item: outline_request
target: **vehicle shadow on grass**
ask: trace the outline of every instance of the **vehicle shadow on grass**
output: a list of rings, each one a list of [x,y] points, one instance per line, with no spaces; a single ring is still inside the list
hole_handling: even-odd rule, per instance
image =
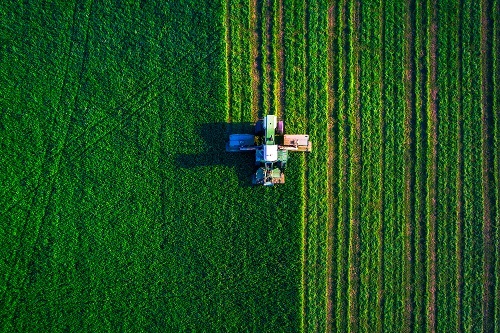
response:
[[[235,171],[238,177],[239,186],[246,187],[252,186],[251,178],[255,170],[255,152],[251,151],[247,152],[230,153],[226,151],[226,144],[230,134],[243,133],[253,133],[253,128],[254,124],[249,122],[242,123],[210,123],[199,125],[197,132],[206,147],[206,151],[196,154],[179,154],[176,158],[176,164],[181,168],[187,168],[208,167],[218,165],[229,167]]]

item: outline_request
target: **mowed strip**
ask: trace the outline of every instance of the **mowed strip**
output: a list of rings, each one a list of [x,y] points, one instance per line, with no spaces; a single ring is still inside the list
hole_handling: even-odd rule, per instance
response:
[[[349,191],[350,173],[349,175],[350,161],[349,156],[350,152],[349,148],[348,107],[348,58],[349,36],[346,29],[349,15],[349,8],[347,0],[342,0],[339,5],[338,16],[338,38],[336,42],[338,54],[338,65],[337,70],[339,77],[336,94],[338,101],[338,152],[339,160],[337,172],[339,181],[338,199],[339,205],[338,213],[337,242],[337,255],[335,263],[337,267],[336,286],[335,323],[337,331],[347,331],[349,323],[348,317],[349,299],[348,290],[349,282],[348,278],[349,242],[349,208],[350,202]]]
[[[361,74],[359,48],[360,20],[360,4],[359,0],[355,0],[350,3],[350,11],[349,26],[351,30],[350,38],[349,66],[350,77],[349,88],[349,98],[351,101],[349,109],[350,137],[351,154],[350,177],[351,182],[349,186],[350,204],[349,258],[349,328],[354,331],[358,331],[360,318],[359,317],[360,262],[360,253],[361,185],[362,159],[361,130],[360,82]]]
[[[284,68],[285,64],[284,43],[284,0],[275,0],[273,8],[274,19],[273,32],[275,43],[274,63],[275,67],[275,74],[276,82],[274,87],[275,89],[275,115],[280,118],[284,118],[285,106],[285,75]]]
[[[261,4],[261,17],[262,51],[262,76],[263,84],[262,89],[264,114],[274,114],[274,71],[272,67],[273,55],[273,47],[274,49],[272,30],[273,22],[271,12],[271,0],[262,0]]]
[[[226,0],[224,8],[225,9],[224,14],[225,41],[225,45],[226,75],[227,107],[227,122],[230,123],[232,122],[232,118],[231,114],[232,108],[232,70],[231,55],[232,51],[231,34],[231,23],[230,19],[231,15],[231,10],[230,1]]]
[[[261,15],[261,6],[262,1],[254,0],[250,0],[250,29],[251,37],[250,35],[251,77],[252,99],[251,110],[252,108],[252,115],[256,118],[263,116],[263,93],[262,89],[263,85],[262,58],[262,29],[261,24],[262,20]]]
[[[305,132],[305,102],[304,98],[305,90],[304,58],[305,48],[304,43],[305,39],[304,24],[304,18],[305,12],[303,3],[289,0],[283,0],[284,12],[284,49],[285,57],[284,74],[286,85],[284,93],[285,102],[287,109],[283,116],[286,118],[286,132]],[[302,153],[292,157],[300,166],[300,182],[302,195],[302,199],[300,203],[301,217],[301,266],[300,325],[300,331],[307,331],[306,311],[308,304],[307,296],[308,280],[307,268],[308,246],[308,239],[307,230],[308,218],[306,214],[308,198],[307,193],[307,189],[305,157]]]
[[[404,295],[402,276],[402,267],[400,263],[403,252],[403,238],[401,234],[404,222],[402,218],[404,205],[403,200],[404,182],[403,178],[404,166],[403,156],[404,104],[403,73],[403,64],[395,59],[403,59],[403,8],[404,4],[386,3],[384,7],[386,22],[384,26],[385,33],[384,48],[384,94],[383,99],[385,110],[385,133],[387,140],[384,150],[385,159],[384,168],[384,247],[383,251],[384,261],[384,319],[383,331],[394,331],[400,328],[403,322],[402,295]]]
[[[249,40],[248,29],[249,22],[247,12],[236,0],[226,0],[225,5],[225,14],[224,18],[226,50],[227,94],[227,109],[228,114],[227,119],[228,123],[233,123],[230,127],[231,131],[240,131],[244,128],[238,128],[241,123],[245,121],[249,121],[251,94],[251,79],[248,74],[250,71],[250,65],[248,59],[248,49],[250,44]]]
[[[312,152],[306,156],[308,168],[309,196],[308,210],[309,228],[309,274],[308,280],[310,284],[309,292],[310,308],[309,326],[318,331],[326,331],[326,301],[324,292],[326,287],[326,236],[327,207],[328,203],[326,195],[327,189],[327,160],[328,148],[326,144],[327,140],[327,118],[324,113],[327,107],[327,77],[326,70],[327,52],[326,48],[327,38],[322,29],[327,25],[327,8],[325,3],[306,2],[306,9],[307,35],[306,39],[307,75],[306,87],[307,99],[307,127],[306,131],[316,143]]]

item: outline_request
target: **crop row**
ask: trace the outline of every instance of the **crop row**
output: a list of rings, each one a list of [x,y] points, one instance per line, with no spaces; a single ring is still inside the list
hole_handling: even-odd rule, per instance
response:
[[[283,100],[286,108],[281,116],[286,120],[285,131],[289,133],[300,133],[306,130],[306,120],[305,105],[303,97],[305,92],[304,54],[305,50],[304,13],[305,8],[302,2],[283,0],[284,42],[284,80],[286,83]],[[306,272],[307,272],[308,253],[306,249],[308,248],[307,207],[308,203],[305,158],[302,154],[294,154],[290,159],[289,166],[298,165],[301,167],[296,169],[300,176],[300,185],[302,190],[300,194],[302,198],[300,206],[301,210],[301,279],[300,326],[302,331],[305,331],[307,326],[307,314],[310,306],[308,297],[309,277]],[[292,172],[289,167],[287,173]]]
[[[371,3],[362,5],[360,16],[362,24],[360,43],[366,51],[361,52],[360,66],[362,70],[360,84],[362,112],[361,130],[362,136],[362,164],[360,236],[361,249],[360,276],[361,281],[360,300],[359,326],[362,331],[368,331],[370,327],[381,330],[383,323],[381,307],[382,302],[383,266],[382,258],[383,252],[383,205],[382,201],[383,195],[382,183],[383,179],[383,146],[386,140],[383,136],[384,109],[381,100],[383,84],[381,77],[383,66],[383,55],[382,51],[383,39],[383,8],[378,4]]]
[[[308,246],[306,250],[308,255],[308,292],[307,296],[309,306],[306,315],[306,327],[314,327],[320,330],[325,330],[326,308],[326,300],[325,296],[326,286],[326,241],[326,225],[328,210],[326,191],[327,158],[328,148],[326,144],[327,140],[327,118],[325,114],[327,99],[326,89],[327,69],[325,65],[327,60],[325,27],[327,23],[327,7],[325,3],[306,2],[305,15],[305,30],[306,36],[305,63],[306,85],[305,96],[308,124],[306,131],[314,140],[314,150],[307,158],[307,195],[308,199],[307,210],[307,222]]]
[[[240,5],[238,1],[226,0],[225,5],[224,25],[225,29],[226,55],[227,95],[227,105],[228,119],[234,123],[239,123],[252,120],[251,96],[254,91],[252,91],[251,60],[249,53],[251,45],[250,32],[249,7]],[[234,128],[236,131],[242,129]]]
[[[285,87],[287,124],[300,131],[308,131],[316,142],[326,142],[327,146],[318,148],[306,159],[304,187],[303,272],[302,328],[307,331],[386,330],[466,331],[491,328],[491,320],[480,316],[487,311],[498,313],[498,302],[492,301],[493,293],[498,293],[498,284],[487,280],[488,272],[498,260],[487,249],[487,244],[498,244],[498,235],[481,223],[498,216],[498,177],[484,178],[484,168],[497,170],[499,161],[493,146],[498,144],[498,115],[490,110],[491,123],[480,122],[481,96],[489,95],[492,105],[498,104],[496,74],[484,74],[478,61],[481,47],[480,21],[481,5],[460,3],[410,0],[405,3],[362,4],[355,1],[330,2],[327,9],[316,4],[285,2]],[[498,33],[493,33],[498,22],[494,20],[482,38],[493,39],[491,55],[497,46]],[[486,91],[477,84],[482,78],[489,83]],[[498,73],[498,60],[495,56],[490,67]],[[496,192],[483,190],[488,185],[496,188]],[[313,10],[324,15],[310,15]],[[483,146],[477,144],[483,136]],[[320,283],[324,272],[326,281]]]
[[[437,59],[438,75],[437,86],[450,88],[438,90],[439,110],[438,136],[439,148],[438,170],[437,179],[437,193],[441,199],[437,204],[437,255],[440,274],[437,275],[437,296],[436,305],[438,312],[436,327],[438,331],[457,330],[457,311],[458,297],[457,284],[458,276],[456,243],[458,238],[457,227],[459,223],[457,219],[457,185],[458,167],[457,163],[458,153],[458,113],[459,105],[457,76],[458,60],[458,30],[454,27],[444,23],[451,20],[456,20],[457,4],[449,2],[438,6],[438,45],[439,55]],[[446,295],[455,295],[452,298]]]
[[[479,143],[481,138],[480,105],[480,86],[476,83],[480,82],[480,64],[477,60],[480,54],[479,13],[479,4],[475,3],[463,8],[462,52],[463,80],[463,111],[462,118],[465,123],[463,129],[463,148],[464,170],[463,178],[464,202],[464,251],[463,255],[464,267],[464,275],[468,277],[464,284],[462,317],[464,331],[476,331],[481,329],[481,287],[480,283],[482,274],[480,262],[481,262],[482,244],[480,237],[482,233],[482,214],[481,199],[477,197],[481,190],[481,152]]]
[[[348,194],[349,174],[349,161],[347,157],[349,153],[347,118],[348,102],[348,87],[347,83],[348,73],[348,44],[347,23],[349,19],[348,2],[344,0],[337,5],[332,18],[336,23],[333,27],[333,61],[332,68],[334,77],[333,81],[334,107],[338,116],[337,120],[338,124],[336,153],[338,157],[333,177],[338,178],[337,184],[338,188],[334,191],[338,196],[337,201],[338,205],[333,216],[337,222],[333,226],[334,252],[337,255],[333,258],[334,274],[331,278],[333,282],[332,303],[332,329],[337,330],[345,330],[348,326],[348,310],[349,306],[348,283],[348,271],[349,225],[348,216],[349,198]]]

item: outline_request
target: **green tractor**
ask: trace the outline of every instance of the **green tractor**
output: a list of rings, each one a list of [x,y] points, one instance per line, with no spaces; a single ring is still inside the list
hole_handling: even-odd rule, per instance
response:
[[[312,147],[309,139],[309,135],[290,135],[284,134],[284,126],[282,120],[278,120],[276,116],[272,115],[267,115],[266,117],[257,121],[254,128],[254,134],[231,134],[226,145],[226,151],[231,152],[255,151],[255,160],[256,170],[251,181],[255,185],[271,186],[275,184],[282,184],[285,180],[284,171],[288,158],[288,151],[297,151],[310,152]]]

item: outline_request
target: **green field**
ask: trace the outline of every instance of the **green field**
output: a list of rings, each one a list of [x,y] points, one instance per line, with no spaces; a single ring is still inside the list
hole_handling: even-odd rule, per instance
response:
[[[112,1],[79,0],[75,2],[7,1],[0,3],[0,332],[118,331],[143,332],[500,332],[500,1],[364,1],[254,0]],[[291,156],[286,172],[286,184],[269,188],[251,186],[253,155],[225,153],[225,139],[267,113],[284,118],[286,133],[310,133],[314,151]]]

